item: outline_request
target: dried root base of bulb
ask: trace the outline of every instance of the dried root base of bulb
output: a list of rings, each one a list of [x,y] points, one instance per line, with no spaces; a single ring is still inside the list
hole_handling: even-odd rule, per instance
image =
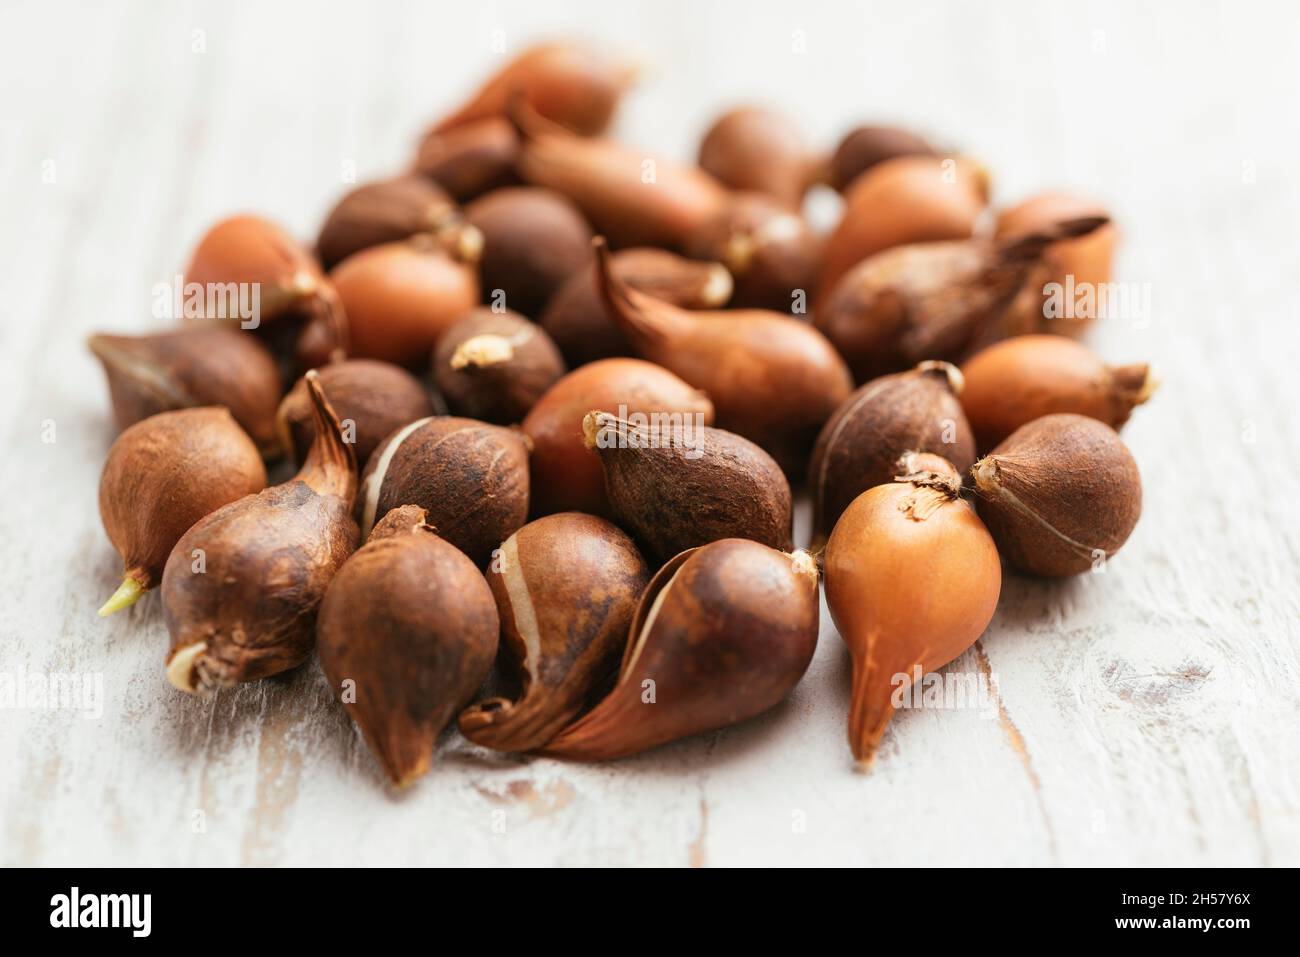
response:
[[[1000,553],[1014,568],[1032,575],[1061,577],[1099,568],[1126,542],[1140,516],[1142,492],[1137,466],[1124,443],[1109,425],[1074,413],[1041,417],[1017,430],[972,468],[980,513],[997,542]]]

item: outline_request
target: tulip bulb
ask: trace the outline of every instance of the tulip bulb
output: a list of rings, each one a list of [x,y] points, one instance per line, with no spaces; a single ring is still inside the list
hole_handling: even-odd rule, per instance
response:
[[[717,411],[719,427],[746,437],[766,450],[789,475],[805,467],[806,457],[820,428],[851,391],[852,384],[848,369],[831,344],[812,327],[789,316],[761,310],[692,313],[636,291],[612,272],[607,247],[598,240],[603,296],[627,338],[642,357],[671,370],[709,395]]]
[[[160,412],[211,405],[225,406],[266,457],[280,452],[274,421],[281,390],[280,374],[273,356],[253,335],[223,327],[204,328],[193,326],[168,332],[139,336],[93,335],[87,345],[103,365],[118,426],[122,429]]]
[[[106,533],[124,561],[123,584],[99,610],[101,618],[127,607],[161,582],[166,561],[176,543],[194,523],[227,504],[265,488],[268,476],[256,447],[226,408],[208,407],[162,412],[128,427],[110,447],[99,485],[99,509]]]
[[[298,369],[315,368],[345,353],[349,346],[347,317],[336,291],[307,250],[275,224],[256,216],[240,215],[218,222],[200,240],[185,271],[185,285],[197,284],[209,290],[237,288],[231,284],[257,289],[257,316],[245,315],[241,297],[227,293],[224,302],[205,304],[203,319],[238,323],[255,330]],[[211,316],[209,305],[220,313]]]
[[[852,267],[880,251],[900,245],[970,238],[987,201],[988,182],[985,170],[971,160],[916,155],[898,157],[881,162],[855,180],[845,194],[845,209],[840,223],[826,243],[819,287],[826,295]]]
[[[631,356],[633,351],[604,302],[599,286],[599,268],[593,256],[588,266],[570,276],[553,295],[539,321],[563,353],[570,366],[575,367],[604,358]],[[715,309],[727,303],[733,293],[733,280],[725,267],[718,263],[687,259],[665,250],[646,247],[620,250],[611,254],[612,269],[631,287],[685,309]]]
[[[522,96],[538,114],[578,134],[591,135],[600,133],[607,127],[621,97],[634,82],[639,71],[635,63],[609,55],[590,46],[564,42],[534,45],[514,58],[484,84],[471,99],[437,125],[438,131],[448,131],[487,118],[504,115],[511,96]]]
[[[544,517],[524,526],[504,541],[486,576],[500,616],[502,644],[510,667],[522,687],[517,698],[494,697],[475,704],[460,714],[459,729],[470,741],[502,751],[530,751],[545,745],[560,729],[572,721],[598,686],[616,672],[633,612],[649,578],[649,569],[632,540],[616,526],[599,518],[574,511]]]
[[[963,393],[962,374],[950,363],[927,361],[908,371],[874,379],[856,390],[825,424],[815,446],[809,470],[809,484],[814,503],[814,533],[827,536],[846,507],[866,490],[893,481],[900,456],[910,451],[940,454],[962,473],[974,463],[976,451],[975,441],[958,397]]]
[[[578,206],[596,228],[618,247],[657,246],[679,249],[728,202],[729,193],[709,175],[696,167],[679,165],[605,139],[581,137],[546,122],[518,101],[512,109],[512,119],[524,140],[517,167],[524,181],[564,194]]]
[[[981,449],[989,450],[1020,427],[1042,416],[1058,413],[1074,413],[1095,418],[1118,430],[1137,406],[1147,401],[1159,385],[1150,367],[1144,363],[1110,367],[1084,345],[1059,335],[1019,335],[991,346],[972,356],[961,368],[966,386],[960,398]]]
[[[753,442],[723,430],[677,422],[663,429],[651,424],[634,423],[605,412],[593,411],[583,421],[586,446],[599,454],[605,474],[606,490],[616,519],[663,562],[685,550],[725,538],[748,538],[786,552],[791,549],[792,510],[790,486],[777,463]]]
[[[610,409],[631,414],[665,415],[689,418],[691,422],[709,426],[714,421],[714,407],[709,397],[666,369],[642,360],[616,358],[594,362],[572,371],[556,382],[537,402],[522,423],[522,429],[533,445],[529,461],[531,471],[532,513],[535,517],[559,511],[581,511],[610,518],[611,514],[601,463],[595,452],[584,447],[583,420],[592,409]]]
[[[791,118],[779,112],[759,107],[741,107],[725,113],[709,128],[700,145],[699,166],[730,189],[767,194],[787,209],[796,210],[801,206],[815,167],[803,132]]]
[[[317,651],[326,676],[364,736],[368,746],[395,786],[405,788],[429,770],[436,738],[488,677],[498,647],[498,616],[488,586],[476,567],[461,551],[439,538],[417,506],[404,506],[390,512],[374,529],[368,542],[343,564],[326,592],[316,624]]]
[[[352,447],[344,442],[338,421],[312,371],[306,380],[313,403],[316,437],[295,479],[230,503],[195,523],[174,546],[163,571],[162,594],[165,619],[172,640],[166,668],[169,682],[186,692],[207,691],[280,673],[302,663],[313,649],[316,614],[328,583],[358,543],[358,530],[350,515],[357,482]]]
[[[1007,562],[1024,573],[1048,577],[1062,577],[1100,568],[1127,541],[1141,513],[1142,491],[1140,476],[1134,458],[1114,430],[1096,419],[1074,414],[1054,414],[1039,418],[1018,429],[972,468],[980,511]]]
[[[816,562],[805,552],[787,554],[749,540],[727,539],[681,553],[661,569],[646,588],[632,620],[616,685],[592,710],[559,733],[541,751],[548,755],[596,762],[630,755],[677,739],[739,723],[773,707],[791,691],[807,669],[817,645],[819,608]]]
[[[721,261],[734,279],[733,307],[770,309],[779,312],[806,311],[807,304],[814,295],[822,243],[798,213],[761,194],[736,194],[731,203],[701,228],[688,245],[688,253],[696,258]]]
[[[951,464],[931,454],[905,456],[896,481],[866,491],[853,500],[835,525],[824,554],[825,595],[832,618],[849,649],[852,661],[851,702],[847,737],[860,768],[870,764],[893,713],[895,690],[909,685],[917,673],[932,672],[962,654],[980,637],[993,616],[1000,592],[1001,572],[997,546],[973,508],[959,497],[961,478]]]
[[[1084,235],[1104,225],[1104,219],[1091,218],[1062,222],[1042,232],[1008,241],[971,240],[905,245],[873,255],[850,270],[833,290],[827,290],[815,315],[815,324],[835,344],[860,382],[931,359],[959,362],[975,351],[1008,336],[1037,331],[1039,326],[1021,327],[1021,314],[1007,309],[1052,243],[1064,236]]]

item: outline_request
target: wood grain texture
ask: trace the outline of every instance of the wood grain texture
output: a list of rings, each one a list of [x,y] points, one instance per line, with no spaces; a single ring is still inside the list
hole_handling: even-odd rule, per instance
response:
[[[1296,521],[1300,334],[1297,156],[1300,134],[1285,95],[1300,47],[1300,11],[1282,4],[998,4],[616,4],[73,3],[16,0],[0,8],[0,161],[5,206],[0,221],[0,353],[7,455],[0,457],[0,674],[94,673],[103,676],[103,716],[17,707],[0,716],[0,864],[1043,864],[1300,864],[1300,522]],[[153,284],[170,281],[205,226],[233,210],[259,210],[309,238],[354,169],[360,180],[403,167],[424,124],[453,105],[494,62],[494,30],[510,49],[566,26],[643,54],[646,83],[619,118],[620,137],[686,158],[714,112],[743,99],[789,108],[825,144],[856,120],[902,120],[987,162],[999,202],[1062,185],[1094,194],[1116,211],[1123,237],[1118,279],[1147,284],[1150,318],[1104,322],[1091,341],[1109,359],[1157,361],[1167,384],[1124,431],[1146,481],[1146,512],[1131,541],[1103,573],[1055,585],[1008,577],[998,614],[982,641],[948,670],[996,676],[997,700],[991,708],[900,713],[871,775],[852,774],[845,739],[848,660],[826,616],[812,669],[787,703],[753,722],[603,767],[495,756],[448,734],[433,773],[410,793],[394,799],[315,666],[203,702],[174,693],[162,676],[166,637],[156,596],[107,622],[94,616],[121,572],[96,516],[95,487],[113,427],[102,376],[82,342],[91,331],[150,329]]]

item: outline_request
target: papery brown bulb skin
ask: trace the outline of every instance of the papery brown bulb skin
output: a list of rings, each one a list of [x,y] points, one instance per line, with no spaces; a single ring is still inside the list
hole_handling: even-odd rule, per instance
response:
[[[268,476],[257,448],[225,407],[205,407],[163,412],[129,426],[110,447],[99,483],[99,510],[107,536],[124,560],[124,582],[116,595],[99,611],[103,617],[131,604],[147,590],[159,585],[171,549],[191,525],[225,505],[265,488]]]
[[[411,505],[392,510],[375,528],[369,541],[346,561],[327,589],[315,627],[320,663],[333,690],[364,735],[370,749],[394,785],[406,787],[429,771],[436,738],[489,675],[498,645],[498,616],[488,585],[472,562],[458,549],[443,541],[423,520],[423,510]]]
[[[813,166],[805,134],[793,119],[777,111],[759,107],[747,106],[733,109],[719,117],[705,134],[700,146],[698,162],[700,167],[730,189],[763,193],[771,197],[788,209],[798,209],[811,180]]]
[[[1094,292],[1110,282],[1118,232],[1113,223],[1109,223],[1084,236],[1055,242],[1045,252],[1036,270],[1009,309],[1025,315],[1020,323],[1029,328],[1040,328],[1044,331],[1077,337],[1087,329],[1095,317],[1096,299],[1092,310],[1075,308],[1065,315],[1050,303],[1052,293],[1044,288],[1053,283],[1065,286],[1068,280],[1074,289],[1090,288]],[[996,238],[1006,240],[1027,236],[1065,220],[1108,215],[1104,207],[1092,200],[1062,192],[1050,192],[1035,196],[1000,213],[996,226]]]
[[[448,327],[479,302],[479,282],[473,265],[453,259],[429,237],[417,237],[405,242],[384,244],[366,249],[341,262],[330,274],[349,317],[353,357],[377,359],[409,367],[423,363]]]
[[[600,244],[602,293],[629,341],[643,358],[660,364],[709,395],[717,412],[718,426],[754,441],[776,460],[788,476],[802,471],[820,428],[852,390],[851,374],[834,348],[814,327],[786,315],[760,310],[691,313],[633,290],[608,269],[608,250]]]
[[[423,176],[408,175],[363,184],[345,195],[328,214],[317,241],[317,253],[327,270],[358,251],[387,243],[399,242],[421,233],[430,234],[454,257],[473,258],[482,246],[482,237],[468,228],[452,199],[445,191]]]
[[[493,190],[517,184],[519,180],[514,170],[521,142],[512,124],[503,117],[488,117],[446,130],[430,130],[419,145],[415,166],[417,172],[438,184],[460,203],[466,203]]]
[[[465,210],[466,219],[483,234],[484,246],[480,264],[480,277],[484,300],[494,305],[501,304],[528,317],[537,317],[557,287],[589,261],[592,232],[583,215],[568,199],[550,190],[532,187],[513,187],[494,191],[471,203]],[[497,302],[502,292],[505,300]]]
[[[664,428],[629,421],[595,410],[584,419],[585,441],[600,456],[605,474],[606,491],[616,520],[635,535],[659,561],[666,561],[682,551],[727,538],[748,538],[785,552],[792,548],[792,499],[790,486],[778,464],[753,442],[723,430],[680,423]]]
[[[913,481],[899,480],[870,489],[854,499],[836,523],[823,556],[826,601],[832,617],[852,656],[852,678],[849,737],[853,755],[863,767],[871,760],[893,714],[895,689],[913,684],[918,667],[921,674],[931,672],[962,654],[981,636],[994,614],[1001,588],[1001,567],[995,542],[971,506],[957,496],[960,484],[953,470],[919,472]]]
[[[589,712],[552,739],[541,753],[569,759],[592,761],[616,759],[691,735],[739,723],[773,707],[793,689],[808,667],[817,644],[819,609],[816,563],[807,553],[787,554],[749,540],[727,539],[679,554],[656,574],[642,597],[629,630],[627,646],[616,687]]]
[[[841,277],[858,263],[885,249],[906,244],[970,238],[987,201],[987,179],[984,171],[970,160],[925,156],[905,156],[883,161],[854,182],[845,195],[845,209],[840,223],[825,244],[819,287],[824,295],[833,289]]]
[[[566,371],[564,360],[558,349],[543,329],[513,311],[496,312],[487,308],[478,308],[468,313],[452,327],[442,339],[433,356],[433,375],[439,391],[454,414],[498,424],[513,424],[521,421],[541,397]]]
[[[425,509],[440,537],[465,552],[480,568],[487,562],[493,549],[526,522],[529,503],[529,457],[526,439],[519,432],[475,420],[448,416],[435,416],[405,425],[387,438],[375,450],[363,474],[355,512],[364,539],[379,518],[401,505],[416,505]]]
[[[529,461],[531,472],[532,514],[536,517],[562,511],[581,511],[605,517],[611,517],[601,464],[595,452],[585,448],[582,424],[587,413],[595,408],[634,413],[672,413],[691,416],[691,421],[712,425],[715,409],[709,397],[663,367],[637,359],[618,358],[596,361],[564,375],[539,400],[521,424],[532,445]]]
[[[735,194],[731,203],[705,224],[690,240],[686,252],[697,258],[721,262],[733,276],[735,288],[730,305],[739,308],[759,308],[788,313],[802,305],[801,314],[805,314],[816,290],[817,275],[821,264],[821,240],[800,215],[767,196],[756,193]]]
[[[942,456],[963,473],[975,462],[976,444],[959,397],[963,392],[961,373],[949,363],[925,361],[912,370],[875,379],[856,390],[829,419],[818,437],[809,468],[809,486],[814,500],[814,534],[828,535],[842,512],[865,490],[892,482],[898,473],[898,458],[909,452],[928,452]]]
[[[1116,367],[1108,365],[1087,347],[1063,336],[1040,334],[1014,337],[986,348],[970,358],[961,368],[966,387],[960,397],[981,450],[989,450],[1023,425],[1048,414],[1073,413],[1097,419],[1117,430],[1127,421],[1134,408],[1149,399],[1157,384],[1147,363]]]
[[[376,360],[350,359],[323,367],[318,372],[320,385],[340,420],[345,440],[351,441],[359,468],[363,468],[380,442],[395,430],[410,422],[433,415],[435,410],[429,395],[422,383],[402,367]],[[280,403],[277,419],[285,446],[296,459],[306,454],[315,437],[314,414],[305,379],[300,379]]]
[[[553,295],[539,321],[563,353],[570,366],[575,367],[604,358],[631,356],[633,351],[601,296],[597,262],[589,255],[589,265],[569,277]],[[702,262],[682,257],[666,250],[645,247],[620,250],[610,255],[613,271],[631,287],[686,309],[717,309],[727,303],[733,292],[732,278],[725,267],[715,262]]]
[[[980,513],[1009,564],[1028,575],[1061,577],[1099,568],[1124,545],[1140,517],[1142,497],[1141,479],[1134,458],[1114,430],[1093,418],[1072,414],[1057,414],[1041,417],[1020,428],[972,467]]]
[[[568,197],[615,247],[655,246],[678,250],[729,201],[729,192],[708,174],[694,166],[678,164],[603,138],[585,138],[545,123],[518,103],[511,116],[523,138],[517,169],[521,177],[530,184],[551,189]]]
[[[637,73],[635,64],[587,45],[565,42],[555,42],[532,46],[513,59],[487,81],[469,101],[438,124],[437,130],[449,130],[487,117],[504,116],[511,96],[522,95],[532,109],[547,119],[581,135],[593,135],[605,131],[623,93],[632,85]]]
[[[305,661],[313,646],[316,614],[330,580],[358,544],[358,529],[350,514],[357,483],[353,450],[346,442],[313,371],[306,376],[316,416],[316,440],[294,479],[229,504],[195,523],[176,544],[167,560],[162,581],[163,610],[172,644],[167,660],[167,680],[184,692],[204,692],[281,673]]]
[[[270,352],[253,336],[226,327],[190,327],[167,332],[136,336],[96,334],[89,339],[88,346],[103,365],[118,427],[122,429],[160,412],[217,404],[227,408],[265,456],[279,452],[274,413],[280,398],[280,373]]]
[[[504,655],[522,688],[518,698],[489,698],[462,712],[458,724],[463,735],[475,743],[503,751],[530,751],[542,746],[575,717],[597,687],[616,672],[631,619],[651,572],[628,534],[603,519],[576,512],[565,512],[537,519],[506,539],[486,575],[500,616]]]
[[[237,302],[226,294],[215,305],[218,316],[205,306],[202,319],[219,319],[257,331],[277,352],[302,370],[323,364],[348,349],[348,322],[336,292],[310,253],[279,226],[256,215],[239,215],[217,222],[200,240],[185,271],[185,285],[197,284],[205,289],[227,288],[232,283],[257,290],[257,316],[243,316],[239,307],[249,305],[244,295]]]
[[[850,131],[840,142],[828,163],[827,178],[830,186],[843,193],[861,175],[884,161],[902,156],[933,155],[935,151],[927,141],[911,131],[893,127],[863,126]]]

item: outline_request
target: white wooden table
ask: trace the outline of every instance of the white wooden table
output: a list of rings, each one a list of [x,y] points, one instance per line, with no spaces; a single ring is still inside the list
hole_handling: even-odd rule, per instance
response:
[[[177,4],[8,0],[0,10],[0,287],[6,454],[0,457],[0,675],[87,673],[103,676],[102,716],[10,706],[0,717],[0,863],[73,864],[820,864],[1300,864],[1300,591],[1298,303],[1300,195],[1295,94],[1300,14],[1294,4],[1067,4],[755,3]],[[751,723],[603,767],[497,757],[448,734],[433,774],[395,800],[315,667],[203,701],[172,691],[161,670],[167,638],[156,596],[108,622],[94,616],[120,572],[95,510],[97,478],[112,432],[104,382],[82,342],[90,331],[149,329],[152,286],[171,280],[205,226],[234,210],[257,210],[310,237],[352,168],[363,179],[401,167],[421,126],[457,101],[494,63],[494,30],[512,51],[536,35],[577,32],[641,53],[650,69],[619,119],[619,136],[685,157],[714,113],[741,98],[789,108],[824,142],[857,120],[902,120],[985,159],[1001,201],[1062,184],[1096,194],[1113,208],[1125,233],[1118,278],[1148,285],[1150,320],[1103,323],[1092,343],[1113,360],[1155,359],[1167,384],[1125,431],[1146,480],[1145,516],[1107,572],[1058,585],[1008,578],[990,631],[951,670],[996,675],[995,709],[899,714],[871,775],[852,774],[846,743],[847,657],[827,617],[812,668],[787,704]]]

